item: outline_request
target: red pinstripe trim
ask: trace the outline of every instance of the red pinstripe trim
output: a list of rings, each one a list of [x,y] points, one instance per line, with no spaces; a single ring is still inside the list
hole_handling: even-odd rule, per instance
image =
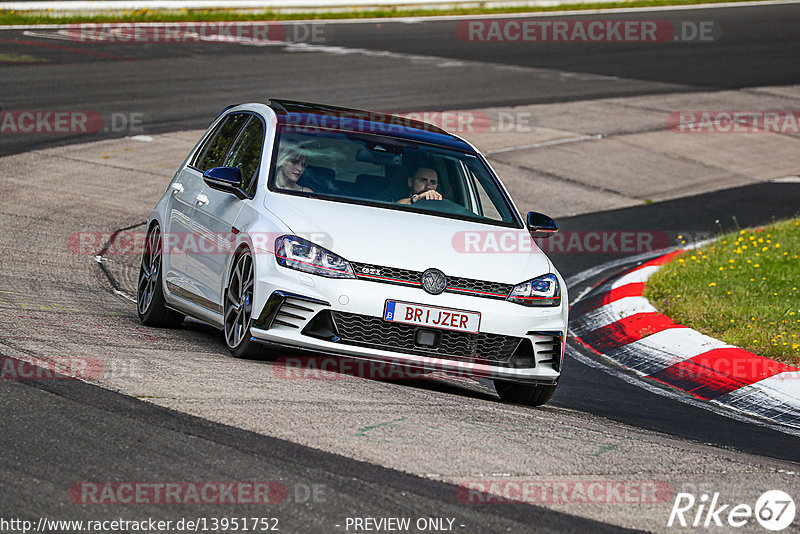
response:
[[[476,293],[486,295],[502,297],[504,298],[508,296],[507,294],[500,294],[475,290],[465,289],[453,287],[447,287],[446,290],[457,291],[461,292]]]
[[[389,281],[419,286],[422,283],[416,282],[397,279],[372,275],[362,274],[360,273],[355,276],[359,277],[370,278]]]

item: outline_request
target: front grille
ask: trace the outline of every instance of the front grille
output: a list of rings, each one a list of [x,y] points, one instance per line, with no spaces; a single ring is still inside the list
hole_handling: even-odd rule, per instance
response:
[[[351,262],[354,271],[357,278],[377,282],[408,286],[421,287],[422,272],[418,271]],[[444,292],[461,294],[479,297],[505,300],[515,285],[456,277],[448,277],[448,285]]]
[[[455,277],[448,277],[448,291],[490,298],[495,298],[506,299],[510,293],[514,286],[513,285]]]
[[[440,330],[441,338],[438,348],[425,348],[414,344],[415,332],[418,327],[386,321],[378,317],[336,311],[332,311],[334,320],[341,343],[373,347],[386,350],[411,354],[462,360],[487,360],[493,363],[507,363],[523,338],[487,333],[468,333],[445,330]]]
[[[421,286],[421,272],[411,270],[389,267],[385,267],[367,264],[351,263],[357,278],[384,283],[403,285]]]

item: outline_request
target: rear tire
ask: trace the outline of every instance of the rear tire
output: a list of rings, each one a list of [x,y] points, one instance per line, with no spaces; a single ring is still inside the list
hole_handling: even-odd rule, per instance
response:
[[[533,384],[520,384],[507,382],[498,380],[494,380],[495,388],[501,399],[507,402],[529,406],[539,406],[543,405],[549,401],[555,392],[557,385]]]
[[[163,243],[159,226],[155,224],[148,231],[145,241],[140,268],[137,290],[137,309],[139,317],[144,325],[153,327],[174,328],[180,325],[186,316],[166,307],[166,302],[164,297],[161,277],[163,253]]]

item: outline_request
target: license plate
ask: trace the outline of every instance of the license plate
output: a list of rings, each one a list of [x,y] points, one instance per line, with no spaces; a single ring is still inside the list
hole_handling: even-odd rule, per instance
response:
[[[440,329],[445,329],[478,334],[481,315],[477,312],[458,310],[387,300],[383,317],[386,321],[423,326]]]

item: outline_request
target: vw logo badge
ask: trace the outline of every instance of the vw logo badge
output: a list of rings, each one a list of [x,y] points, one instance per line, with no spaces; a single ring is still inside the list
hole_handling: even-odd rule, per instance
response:
[[[433,268],[425,270],[422,275],[421,284],[423,289],[430,294],[437,295],[442,293],[447,286],[447,278],[440,270]]]

